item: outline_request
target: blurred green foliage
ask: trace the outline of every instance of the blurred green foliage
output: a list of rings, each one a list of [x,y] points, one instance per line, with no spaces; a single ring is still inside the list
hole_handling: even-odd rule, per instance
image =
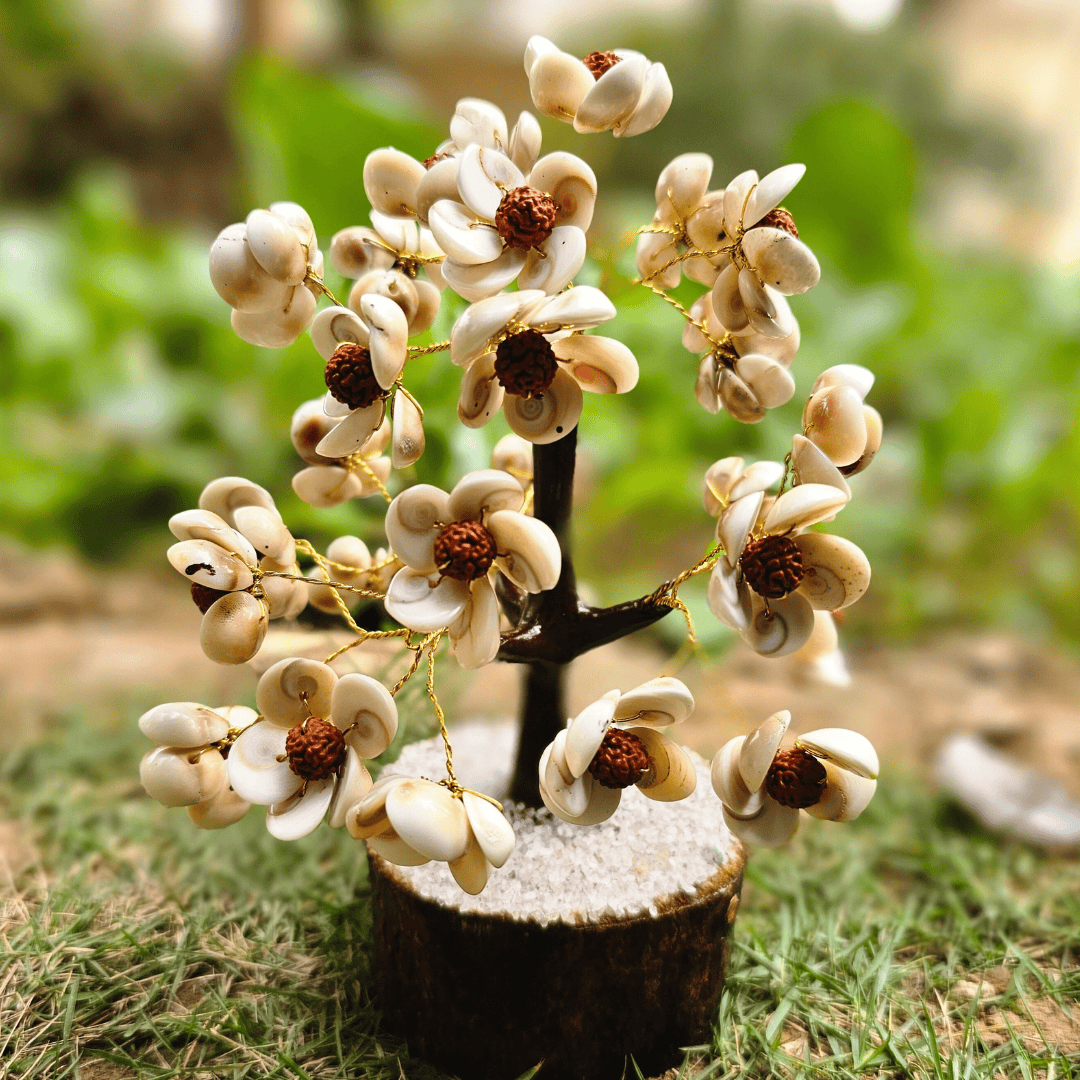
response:
[[[690,564],[710,541],[712,522],[700,511],[700,476],[709,462],[726,454],[784,456],[812,378],[832,363],[866,363],[879,377],[870,398],[886,418],[886,444],[836,527],[865,548],[875,567],[875,586],[851,619],[855,631],[908,634],[946,620],[993,621],[1080,638],[1077,497],[1070,482],[1080,464],[1077,281],[998,257],[948,254],[912,218],[928,175],[942,166],[951,128],[909,86],[920,85],[903,64],[880,68],[882,42],[860,52],[816,33],[789,68],[769,68],[787,38],[760,41],[738,20],[727,37],[698,36],[683,55],[669,57],[678,94],[669,120],[629,149],[606,138],[571,144],[597,166],[603,194],[584,280],[604,284],[621,312],[609,331],[629,344],[641,363],[641,383],[630,396],[589,399],[581,428],[590,503],[575,527],[584,572],[610,600],[656,585],[657,569]],[[237,472],[271,488],[293,530],[319,543],[347,530],[378,540],[382,502],[315,513],[293,497],[288,481],[297,464],[286,435],[292,409],[322,390],[321,368],[307,338],[277,353],[251,348],[236,338],[205,271],[210,234],[140,224],[123,171],[105,166],[84,170],[65,200],[48,210],[5,210],[0,223],[0,528],[36,546],[65,541],[97,560],[160,559],[167,516],[190,505],[210,477]],[[803,329],[797,400],[752,428],[703,412],[692,399],[696,360],[681,348],[679,316],[632,282],[634,230],[651,218],[653,178],[672,154],[699,147],[716,153],[715,187],[749,164],[763,172],[786,160],[804,160],[810,171],[786,203],[824,266],[821,286],[792,303]],[[324,249],[334,231],[367,218],[360,171],[367,150],[390,143],[422,158],[440,141],[443,123],[424,124],[373,85],[296,71],[275,60],[248,60],[235,71],[230,103],[243,169],[236,210],[292,197],[310,209]],[[407,382],[425,404],[428,448],[415,472],[417,479],[446,484],[466,468],[486,464],[489,445],[507,429],[500,417],[481,433],[464,430],[454,419],[459,373],[440,354],[410,363]],[[715,73],[735,56],[747,71],[770,72],[754,95],[735,94]],[[959,142],[1009,166],[1008,145],[986,131],[969,130]],[[448,294],[430,340],[444,338],[463,305]],[[713,109],[727,124],[697,131],[718,86],[729,96]],[[824,58],[848,56],[840,71],[827,74]],[[571,145],[549,120],[550,144]],[[683,285],[678,297],[689,304],[700,290]]]

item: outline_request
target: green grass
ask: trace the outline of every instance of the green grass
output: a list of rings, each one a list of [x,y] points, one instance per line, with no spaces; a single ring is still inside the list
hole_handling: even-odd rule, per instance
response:
[[[265,833],[257,810],[234,829],[209,835],[193,829],[183,811],[167,811],[147,800],[137,782],[137,760],[144,747],[130,711],[122,728],[74,715],[57,721],[44,742],[10,754],[1,767],[3,816],[22,821],[39,855],[5,891],[0,930],[0,1075],[23,1078],[315,1078],[437,1076],[382,1030],[371,992],[371,921],[363,851],[346,835],[324,829],[295,845],[279,844]],[[688,1049],[683,1075],[696,1077],[775,1076],[1080,1077],[1080,1026],[1070,1026],[1065,1012],[1080,996],[1075,927],[1080,923],[1080,865],[998,840],[942,804],[911,777],[886,778],[871,809],[853,826],[808,825],[787,851],[754,854],[735,929],[729,973],[711,1044]],[[963,996],[983,980],[979,998]]]

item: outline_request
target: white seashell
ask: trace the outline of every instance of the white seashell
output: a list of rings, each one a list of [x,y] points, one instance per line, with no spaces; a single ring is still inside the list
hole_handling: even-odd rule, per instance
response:
[[[159,747],[144,755],[140,763],[140,781],[149,796],[164,806],[173,807],[193,805],[210,798],[227,785],[225,761],[215,748],[200,752],[191,748]]]
[[[800,736],[795,745],[811,752],[819,757],[861,777],[876,779],[880,770],[879,761],[876,751],[868,739],[859,733],[845,728],[824,728],[812,731]]]
[[[384,524],[389,545],[409,567],[426,573],[435,569],[433,546],[442,526],[454,520],[450,512],[449,496],[439,488],[425,484],[418,484],[400,493],[389,506]]]
[[[327,812],[327,823],[332,828],[340,828],[345,824],[347,812],[354,805],[364,798],[373,786],[371,776],[355,749],[350,746],[347,751],[345,764],[340,773]]]
[[[460,199],[477,218],[493,222],[504,196],[508,192],[525,185],[525,179],[522,173],[507,156],[497,150],[474,143],[464,149],[459,160],[457,182]]]
[[[526,182],[529,186],[546,193],[553,199],[557,209],[556,226],[575,226],[586,232],[592,221],[597,189],[597,179],[591,167],[580,157],[560,151],[546,155],[538,161],[531,171]]]
[[[336,459],[348,456],[363,447],[381,425],[385,417],[385,400],[379,399],[369,406],[352,410],[321,440],[316,449],[322,455]]]
[[[498,258],[503,249],[503,241],[497,230],[487,223],[479,222],[471,212],[459,202],[448,200],[440,200],[434,204],[428,212],[428,225],[436,241],[449,258],[465,265],[475,265],[491,262]]]
[[[810,397],[803,413],[804,434],[822,450],[836,466],[843,467],[857,462],[866,448],[868,434],[863,402],[857,391],[848,384],[822,388]]]
[[[243,477],[228,476],[215,479],[207,484],[200,495],[198,502],[199,508],[216,514],[229,523],[234,523],[234,514],[237,508],[248,506],[260,506],[277,513],[273,498],[267,490]]]
[[[462,98],[457,102],[454,114],[450,122],[450,137],[459,149],[464,150],[472,144],[477,143],[484,147],[497,148],[505,147],[508,142],[507,126],[504,114],[497,106],[483,99],[475,98]]]
[[[699,367],[695,387],[695,398],[700,405],[712,414],[717,414],[721,406],[718,394],[718,372],[715,358],[710,354],[702,358]]]
[[[309,254],[309,272],[304,283],[304,287],[309,290],[317,303],[323,294],[315,283],[315,278],[322,282],[325,277],[325,259],[321,250],[315,248]]]
[[[449,790],[432,782],[410,778],[392,788],[387,794],[385,804],[387,816],[399,837],[419,854],[435,860],[448,862],[463,855],[467,847],[470,834],[468,819],[461,799],[454,797]]]
[[[386,245],[403,254],[412,254],[418,251],[419,237],[418,227],[413,220],[381,213],[377,209],[373,209],[371,215],[372,226]]]
[[[561,120],[573,120],[582,102],[597,82],[587,67],[577,58],[557,50],[543,53],[535,57],[528,74],[530,94],[535,107],[543,114]]]
[[[269,616],[268,607],[247,592],[230,592],[216,600],[203,615],[200,630],[200,643],[205,655],[214,662],[222,664],[244,664],[257,654],[265,637]]]
[[[733,567],[724,560],[719,560],[711,573],[707,593],[707,602],[711,612],[720,622],[740,632],[748,628],[753,615],[753,598],[749,588],[741,578],[737,564]]]
[[[791,715],[788,710],[781,710],[763,721],[745,740],[739,752],[739,772],[748,790],[756,793],[761,787],[790,723]]]
[[[383,684],[374,678],[356,673],[350,673],[341,677],[333,687],[331,699],[330,718],[339,729],[346,732],[347,741],[363,759],[372,759],[381,754],[395,737],[398,727],[398,712],[393,698]]]
[[[688,797],[696,789],[697,773],[693,761],[687,752],[659,732],[649,728],[633,727],[632,731],[644,743],[651,762],[650,767],[637,783],[638,789],[647,797],[655,801],[665,802],[680,801]]]
[[[556,441],[571,431],[577,425],[583,406],[582,389],[569,373],[560,368],[549,388],[542,393],[527,397],[510,394],[505,397],[503,407],[504,415],[512,431],[535,444],[544,444]]]
[[[263,597],[264,603],[269,607],[269,619],[283,619],[292,618],[299,614],[307,604],[307,589],[303,582],[286,578],[267,575],[262,580]],[[294,561],[291,565],[277,563],[270,559],[264,559],[260,565],[265,570],[273,570],[301,577],[299,567]]]
[[[545,749],[540,762],[540,778],[546,801],[553,803],[560,815],[570,819],[579,817],[586,812],[595,784],[592,776],[586,772],[576,777],[565,762],[565,748],[567,733],[565,729],[558,733],[554,741]]]
[[[499,807],[471,792],[466,791],[461,798],[474,836],[487,861],[496,868],[500,868],[506,863],[515,845],[515,835],[512,827]]]
[[[742,239],[742,248],[746,257],[763,283],[786,295],[800,294],[812,288],[820,280],[820,267],[817,259],[808,246],[785,230],[766,227],[749,229]]]
[[[521,481],[527,483],[531,482],[533,471],[533,456],[532,445],[512,433],[501,438],[495,445],[492,455],[492,464],[494,468],[506,471]]]
[[[614,715],[615,722],[623,722],[632,727],[666,727],[683,721],[693,713],[694,699],[687,686],[675,677],[657,677],[624,694],[619,698]]]
[[[641,97],[649,67],[649,61],[639,53],[624,56],[598,79],[579,104],[574,117],[574,129],[580,133],[594,133],[610,130],[629,119]]]
[[[831,612],[845,608],[862,597],[871,582],[871,567],[864,553],[852,542],[842,537],[824,533],[808,533],[795,537],[795,542],[803,556],[804,575],[797,590],[807,597],[814,608]]]
[[[762,808],[756,815],[744,819],[736,816],[725,805],[723,812],[725,824],[739,839],[748,844],[772,847],[780,846],[787,842],[798,829],[800,821],[799,809],[785,806],[770,799],[764,801]]]
[[[663,233],[643,232],[639,234],[636,255],[636,267],[641,278],[669,290],[675,288],[681,280],[681,268],[678,259],[678,247],[673,237]],[[692,352],[708,346],[703,337],[701,346],[687,346]],[[688,322],[689,329],[694,329]]]
[[[473,265],[467,265],[447,260],[442,265],[442,273],[446,284],[465,300],[472,302],[477,302],[494,296],[517,279],[526,263],[529,253],[521,249],[505,248],[499,256],[490,262]]]
[[[541,55],[559,53],[559,50],[551,41],[539,35],[532,35],[527,43],[524,55],[524,65],[526,76],[530,75],[534,65]]]
[[[389,270],[396,262],[396,253],[387,250],[383,240],[375,230],[362,226],[352,226],[335,233],[331,240],[330,251],[330,261],[336,272],[345,278],[358,279],[371,272]]]
[[[525,289],[540,289],[548,294],[558,293],[568,285],[583,265],[586,252],[586,241],[584,232],[575,225],[561,225],[555,227],[550,236],[540,246],[529,251],[519,277],[519,285]]]
[[[395,395],[392,407],[393,424],[392,433],[392,466],[397,469],[403,469],[415,463],[422,455],[425,445],[425,436],[420,412],[409,396],[399,390]]]
[[[631,350],[617,340],[597,335],[574,334],[553,343],[553,351],[556,357],[565,363],[570,373],[584,390],[599,393],[627,393],[636,386],[639,376],[638,364]]]
[[[524,174],[531,170],[539,155],[542,142],[542,133],[539,123],[531,113],[522,111],[510,134],[507,152],[511,160]]]
[[[648,69],[637,105],[628,120],[614,125],[613,130],[614,137],[630,137],[647,132],[657,126],[666,114],[673,99],[673,88],[663,63],[652,63]]]
[[[757,333],[772,337],[784,337],[784,330],[779,321],[779,312],[768,291],[752,271],[744,269],[739,271],[738,280],[739,295],[751,329]]]
[[[256,706],[270,724],[290,729],[310,716],[325,718],[330,714],[332,690],[338,678],[333,670],[325,664],[305,658],[290,657],[279,661],[266,670],[259,680],[256,691]]]
[[[461,616],[471,599],[468,583],[449,578],[438,579],[436,572],[426,574],[406,566],[396,574],[390,584],[384,602],[387,613],[404,626],[423,633],[428,633],[451,625]]]
[[[380,386],[385,390],[389,389],[400,375],[405,364],[408,334],[408,319],[400,306],[388,297],[375,293],[369,293],[360,298],[361,315],[369,331],[369,347],[373,373]]]
[[[451,332],[450,358],[454,364],[464,367],[487,350],[493,339],[503,331],[509,322],[518,317],[523,307],[544,299],[544,294],[539,291],[500,294],[471,304],[457,320]]]
[[[566,736],[563,752],[563,757],[571,776],[576,777],[583,776],[600,746],[607,731],[611,725],[620,695],[618,691],[610,691],[597,701],[590,704],[573,719],[565,730]]]
[[[504,400],[504,391],[495,374],[494,366],[496,355],[493,351],[473,360],[463,375],[458,404],[458,417],[465,426],[475,428],[485,425],[500,409]]]
[[[745,468],[732,487],[728,496],[731,501],[738,500],[757,491],[764,491],[781,481],[785,471],[785,466],[780,462],[765,460],[753,463]]]
[[[495,539],[500,553],[496,561],[499,567],[514,583],[527,592],[534,593],[550,590],[557,584],[561,573],[562,559],[559,541],[550,527],[538,519],[511,510],[498,510],[488,517],[487,526]]]
[[[713,159],[706,153],[684,153],[671,160],[660,173],[655,189],[656,210],[665,222],[673,224],[678,221],[685,220],[695,213],[706,193],[713,168]]]
[[[705,192],[699,203],[686,220],[686,232],[693,246],[704,253],[717,251],[729,243],[730,239],[724,228],[724,191]],[[724,263],[728,262],[727,256],[723,256]],[[713,255],[713,259],[722,257]]]
[[[599,289],[589,286],[579,286],[544,300],[526,314],[520,316],[531,328],[545,334],[560,330],[583,330],[593,328],[615,317],[616,311],[612,301]]]
[[[758,174],[753,170],[748,170],[735,177],[726,187],[723,200],[723,221],[725,234],[733,238],[739,235],[743,227],[743,215],[752,190],[759,180]]]
[[[341,467],[333,466],[312,466],[294,475],[292,485],[295,492],[305,503],[316,508],[330,508],[363,495],[363,483],[357,474]]]
[[[743,818],[754,816],[760,811],[765,793],[762,787],[752,793],[748,788],[739,769],[739,758],[747,736],[739,736],[730,740],[717,752],[712,761],[710,774],[712,786],[715,793],[732,813]]]
[[[449,868],[454,879],[462,890],[471,895],[477,895],[482,892],[487,883],[490,871],[490,866],[474,836],[470,834],[468,844],[465,853],[456,859],[450,860]]]
[[[519,482],[506,472],[496,469],[479,469],[466,474],[455,486],[449,495],[448,520],[457,521],[474,520],[479,521],[484,515],[503,510],[518,511],[524,499],[524,492]]]
[[[740,355],[762,353],[789,368],[797,353],[801,339],[799,327],[786,297],[775,290],[765,286],[765,292],[776,314],[774,322],[765,332],[759,332],[752,326],[748,326],[735,337],[732,343]]]
[[[703,488],[703,507],[710,516],[717,516],[729,502],[731,492],[736,482],[744,473],[744,459],[737,456],[730,456],[713,463],[705,473]]]
[[[815,623],[811,636],[805,645],[795,654],[798,660],[809,663],[822,659],[837,651],[839,646],[839,640],[835,620],[829,611],[815,608]]]
[[[250,313],[261,313],[285,309],[291,297],[291,287],[271,277],[253,256],[248,245],[246,224],[241,222],[228,226],[219,234],[211,248],[209,264],[211,281],[219,295],[233,308]]]
[[[317,307],[317,300],[310,290],[303,288],[293,288],[285,306],[266,312],[255,314],[233,310],[230,317],[230,323],[235,333],[244,341],[255,346],[269,348],[281,348],[294,343],[312,321]]]
[[[583,826],[595,825],[607,820],[615,813],[621,801],[622,791],[616,788],[608,788],[596,783],[592,784],[588,805],[581,815],[571,816],[562,811],[546,794],[545,785],[540,783],[540,793],[546,807],[557,817],[572,824]],[[591,783],[591,775],[583,779]]]
[[[214,542],[206,540],[186,540],[173,545],[167,550],[167,557],[171,565],[190,580],[202,585],[225,592],[247,589],[253,582],[252,572],[239,557],[228,552]]]
[[[711,294],[714,313],[721,326],[735,334],[749,325],[749,317],[739,287],[740,270],[730,261],[720,273],[713,286]]]
[[[290,286],[297,286],[303,282],[307,272],[307,253],[297,233],[290,225],[268,210],[255,209],[246,218],[246,234],[248,247],[253,257],[272,279]]]
[[[365,296],[372,294],[382,296],[396,304],[405,316],[407,322],[410,326],[419,306],[419,299],[415,282],[401,271],[393,269],[373,270],[364,274],[354,282],[347,301],[348,307],[356,313],[362,315],[362,301]]]
[[[834,821],[849,821],[857,818],[870,802],[876,790],[877,780],[861,776],[841,768],[829,761],[823,761],[827,777],[825,789],[819,802],[805,810],[815,818]]]
[[[387,777],[384,773],[363,798],[349,807],[345,814],[345,826],[352,837],[356,839],[368,839],[376,837],[383,839],[397,838],[386,814],[385,807],[386,797],[395,785],[405,782],[407,778],[402,776]]]
[[[193,509],[173,515],[168,524],[169,529],[178,540],[200,540],[209,541],[238,557],[250,566],[256,564],[259,557],[251,543],[243,534],[232,527],[221,517],[212,511],[201,509]]]
[[[835,386],[849,386],[859,394],[860,398],[865,399],[874,384],[875,378],[874,373],[864,366],[854,364],[839,364],[826,369],[815,381],[811,390],[811,396],[815,394],[822,389]]]
[[[335,306],[324,309],[317,314],[312,322],[311,331],[312,342],[323,359],[328,361],[341,343],[350,342],[367,348],[369,341],[369,333],[368,328],[358,314],[346,307]]]
[[[334,777],[319,781],[313,781],[283,801],[269,806],[266,815],[266,826],[269,833],[277,839],[287,841],[299,839],[315,830],[322,821],[332,800],[335,788]]]
[[[417,188],[426,175],[423,165],[406,154],[391,147],[385,147],[373,151],[366,156],[363,169],[363,186],[368,199],[375,210],[393,217],[409,217],[414,213],[417,202]]]
[[[860,457],[853,464],[843,467],[842,471],[845,476],[855,475],[863,470],[869,465],[880,448],[883,432],[883,421],[877,410],[870,406],[864,405],[863,410],[867,433],[866,445]]]
[[[459,197],[457,182],[458,159],[454,156],[436,161],[426,172],[416,189],[416,218],[423,225],[427,225],[430,208],[439,201],[446,199],[456,201]]]
[[[837,488],[826,484],[801,484],[786,491],[778,497],[765,518],[764,529],[769,535],[780,535],[806,528],[833,516],[848,502],[848,497]]]
[[[796,484],[822,484],[836,487],[850,500],[851,490],[843,476],[824,453],[813,442],[801,435],[795,435],[793,440],[792,461]]]
[[[259,805],[270,805],[283,802],[302,787],[304,781],[290,769],[287,760],[277,760],[284,757],[288,729],[268,722],[251,726],[241,734],[231,748],[227,764],[229,783],[239,796],[246,801]]]
[[[188,816],[197,827],[206,830],[214,830],[224,828],[234,824],[242,818],[250,808],[251,804],[238,795],[227,785],[208,799],[187,807]]]
[[[500,644],[500,610],[494,590],[487,578],[483,577],[473,582],[469,591],[469,601],[464,611],[449,627],[453,655],[463,669],[474,670],[492,661],[498,652]]]
[[[334,459],[326,458],[316,452],[315,447],[330,431],[334,423],[323,411],[321,397],[304,402],[296,409],[292,417],[290,427],[290,437],[294,447],[301,458],[309,465],[328,465],[333,463]]]
[[[759,490],[750,493],[742,498],[730,503],[719,519],[717,533],[718,538],[723,545],[726,559],[729,565],[734,566],[738,563],[748,538],[758,518],[764,498],[764,493]]]
[[[720,368],[718,384],[718,396],[721,403],[729,414],[736,420],[743,423],[755,423],[764,418],[766,410],[758,400],[751,389],[741,378],[728,368]]]
[[[414,851],[405,841],[395,838],[380,836],[370,838],[366,841],[370,850],[379,856],[396,865],[405,866],[413,866],[426,864],[432,860]]]
[[[311,217],[304,208],[294,201],[279,201],[270,204],[268,208],[270,212],[291,226],[296,232],[303,246],[307,248],[314,248],[316,244],[315,230]]]
[[[762,599],[753,594],[754,612],[749,627],[740,633],[745,642],[760,655],[774,657],[784,656],[802,647],[809,638],[814,626],[814,610],[806,598],[795,592],[785,597],[769,601],[768,608]]]
[[[742,221],[744,228],[751,228],[771,211],[776,208],[798,183],[806,172],[806,166],[801,164],[790,164],[772,171],[760,180],[754,188],[747,202]]]
[[[194,702],[175,702],[159,705],[145,712],[138,721],[139,731],[159,745],[183,748],[200,747],[223,738],[227,733],[229,726],[225,719],[212,709]]]
[[[232,519],[236,529],[248,540],[261,557],[268,557],[279,563],[290,565],[295,561],[295,542],[276,509],[269,509],[262,506],[250,505],[237,507],[233,512]]]

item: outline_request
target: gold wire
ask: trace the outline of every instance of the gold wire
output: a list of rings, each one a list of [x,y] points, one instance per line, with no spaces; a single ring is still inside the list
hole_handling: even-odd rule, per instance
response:
[[[436,352],[448,350],[451,344],[449,340],[445,340],[428,346],[410,346],[407,350],[407,358],[411,359],[417,357],[431,354]]]
[[[406,639],[406,645],[414,654],[413,662],[405,673],[389,691],[392,696],[396,696],[417,671],[422,660],[424,652],[434,634],[429,634],[417,645],[411,645],[411,636]]]
[[[392,497],[386,487],[374,472],[368,463],[362,458],[355,455],[349,457],[350,463],[364,472],[371,481],[375,484],[387,503],[392,502]]]
[[[332,292],[324,283],[322,279],[312,272],[310,270],[306,275],[302,286],[312,285],[324,295],[336,306],[342,306]]]
[[[421,421],[424,419],[424,411],[422,407],[415,397],[406,389],[399,379],[394,384],[398,391],[404,394],[407,399],[412,403],[417,410]]]
[[[435,692],[434,682],[435,660],[435,653],[443,635],[447,632],[445,628],[429,636],[435,638],[428,647],[428,666],[426,689],[435,711],[439,724],[440,732],[445,748],[446,767],[449,781],[445,784],[454,795],[459,796],[464,789],[458,784],[453,766],[452,748],[446,725],[445,716]]]

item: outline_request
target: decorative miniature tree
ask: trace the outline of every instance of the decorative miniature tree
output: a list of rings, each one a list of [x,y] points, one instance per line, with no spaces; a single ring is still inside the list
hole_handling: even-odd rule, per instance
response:
[[[540,1049],[552,1072],[599,1075],[627,1053],[662,1056],[704,1023],[721,985],[723,939],[736,907],[743,855],[717,819],[701,877],[652,885],[643,909],[614,899],[598,912],[573,895],[560,899],[568,916],[471,915],[419,894],[406,868],[442,861],[465,894],[479,894],[500,866],[512,876],[516,836],[579,826],[601,828],[624,803],[627,813],[672,813],[697,790],[701,762],[661,731],[689,716],[695,703],[687,687],[670,675],[604,694],[568,722],[564,674],[574,658],[680,611],[694,631],[678,589],[690,577],[709,573],[709,609],[763,656],[800,655],[833,681],[846,677],[831,614],[864,594],[871,568],[855,544],[809,527],[832,519],[852,496],[847,479],[867,466],[881,442],[881,417],[864,402],[873,376],[853,365],[830,368],[814,383],[791,451],[782,463],[723,458],[704,474],[704,510],[717,518],[716,542],[701,561],[639,598],[610,607],[591,607],[577,593],[570,543],[571,493],[584,393],[627,393],[638,381],[638,361],[623,343],[590,332],[616,315],[600,289],[572,284],[583,264],[598,182],[587,163],[565,152],[541,155],[541,126],[527,111],[510,130],[496,105],[465,98],[450,121],[450,137],[423,163],[389,147],[369,152],[362,171],[372,224],[343,229],[330,241],[329,260],[353,285],[344,306],[329,294],[312,221],[296,203],[276,203],[223,230],[210,251],[210,275],[244,341],[269,348],[290,344],[307,329],[325,365],[326,397],[298,407],[290,435],[306,467],[292,479],[296,494],[316,508],[382,495],[387,545],[374,555],[358,537],[340,537],[322,554],[287,530],[268,491],[240,477],[214,480],[193,509],[172,517],[169,561],[187,578],[202,615],[202,647],[211,661],[239,665],[257,656],[270,620],[294,618],[308,603],[341,616],[354,637],[324,660],[288,656],[265,669],[256,687],[257,710],[173,702],[150,710],[139,725],[159,746],[144,757],[140,775],[149,794],[167,806],[184,806],[200,828],[227,827],[258,803],[273,836],[295,841],[326,821],[365,841],[373,856],[377,941],[387,1012],[432,1058],[496,1075]],[[739,175],[723,189],[710,189],[712,160],[692,152],[673,160],[658,177],[655,219],[641,230],[637,258],[641,284],[681,312],[685,348],[700,355],[695,394],[703,407],[751,424],[792,397],[799,328],[786,300],[818,282],[819,266],[781,202],[804,174],[801,165]],[[873,795],[878,761],[857,733],[825,728],[780,749],[790,716],[781,712],[720,750],[712,764],[713,807],[734,834],[752,843],[783,844],[806,813],[836,821],[856,817]],[[633,136],[659,124],[673,97],[664,67],[625,49],[575,58],[534,37],[524,59],[537,110],[585,132]],[[461,784],[435,688],[436,656],[444,642],[463,669],[501,660],[524,665],[519,741],[509,787],[510,817],[492,793]],[[423,405],[404,385],[410,357],[443,351],[462,371],[458,421],[483,426],[501,409],[512,431],[495,449],[492,468],[466,474],[448,492],[399,478],[424,450]],[[367,765],[385,751],[399,728],[396,695],[418,676],[438,716],[446,777],[432,779],[402,771],[408,754],[373,782]],[[411,660],[395,684],[331,666],[345,651],[395,641]],[[493,965],[505,961],[538,991],[516,1028],[490,1020],[507,995]],[[447,340],[420,348],[407,342],[431,327],[447,287],[469,302]],[[548,1000],[586,1022],[575,1037],[573,1067],[561,1059],[543,1015]],[[611,983],[628,978],[627,948],[648,971],[649,990],[633,1005]],[[350,611],[358,598],[382,601],[393,628],[364,630]],[[687,310],[670,293],[684,275],[708,288]],[[579,999],[531,953],[538,945],[561,971],[573,968]],[[432,1032],[408,1024],[402,999]],[[596,1047],[581,1045],[591,1021]],[[540,1032],[532,1046],[522,1024]],[[699,796],[690,814],[709,811]]]

